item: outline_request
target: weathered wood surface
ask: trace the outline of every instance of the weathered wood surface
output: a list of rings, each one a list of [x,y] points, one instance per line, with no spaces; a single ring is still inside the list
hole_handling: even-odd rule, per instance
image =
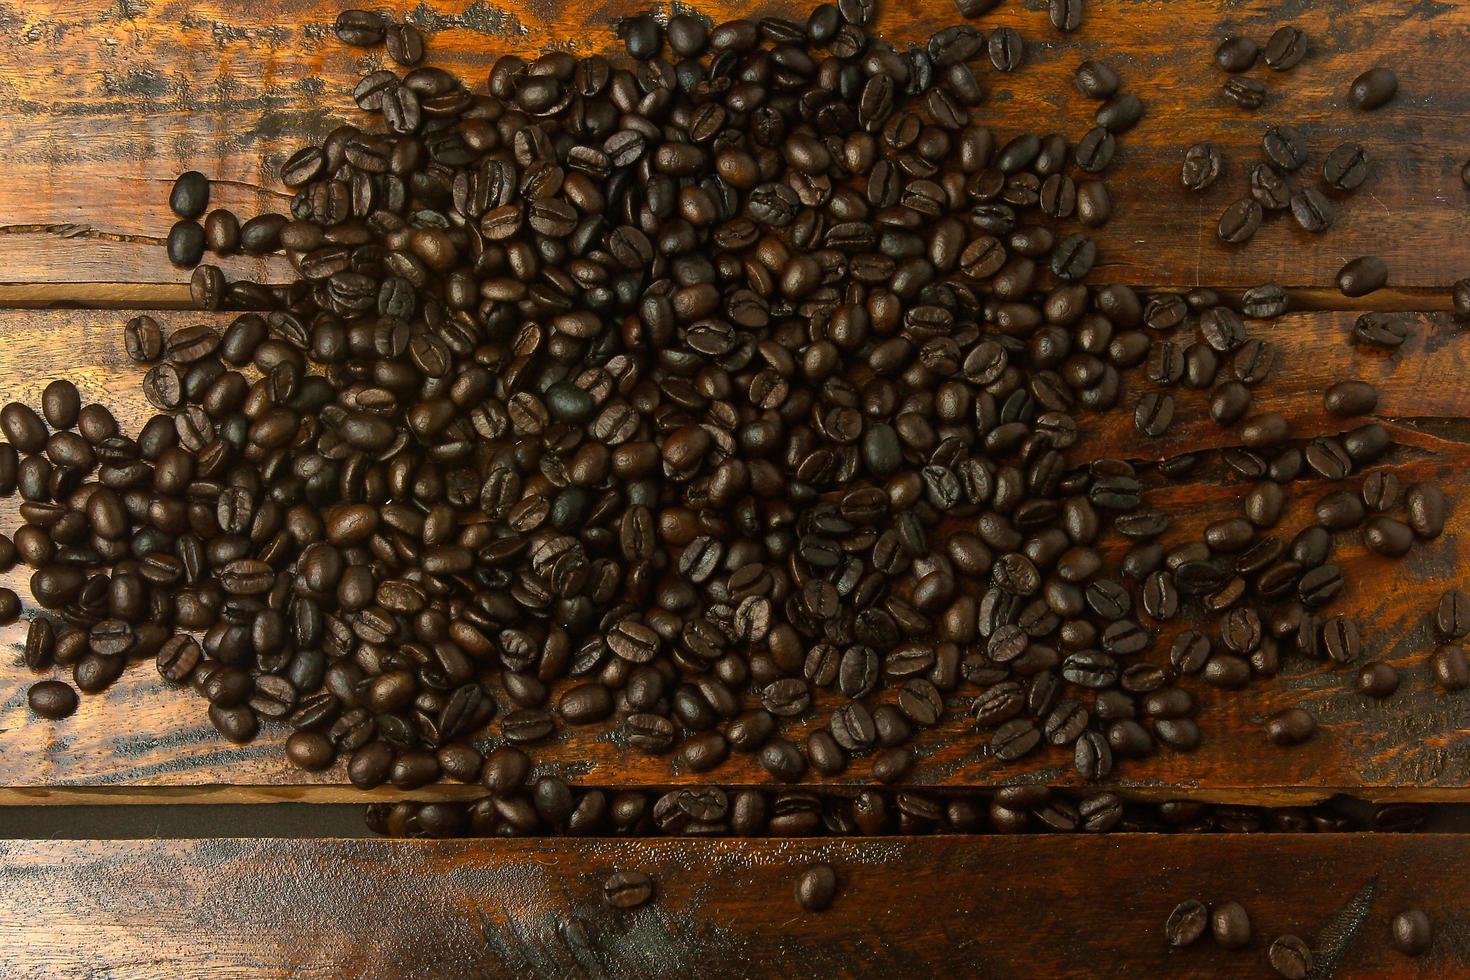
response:
[[[976,23],[1017,27],[1028,40],[1026,67],[1010,77],[978,65],[990,98],[976,114],[1004,137],[1045,122],[1075,140],[1090,124],[1094,106],[1071,87],[1071,73],[1084,57],[1108,58],[1148,106],[1148,117],[1125,138],[1111,180],[1119,214],[1100,234],[1103,277],[1154,284],[1325,285],[1345,259],[1364,252],[1383,255],[1398,286],[1444,286],[1470,271],[1463,243],[1470,234],[1470,195],[1457,176],[1469,152],[1463,120],[1470,101],[1462,66],[1470,61],[1470,6],[1426,0],[1341,0],[1284,6],[1272,0],[1089,1],[1082,30],[1065,38],[1047,25],[1044,2],[1011,0]],[[215,202],[244,211],[286,206],[274,170],[290,151],[358,114],[348,95],[361,71],[385,61],[381,52],[346,48],[331,33],[338,0],[289,0],[263,5],[234,0],[121,0],[107,5],[80,5],[64,0],[0,3],[0,227],[6,284],[178,282],[159,245],[172,221],[165,204],[169,182],[181,169],[198,168],[217,179]],[[1296,124],[1312,145],[1311,178],[1316,182],[1324,155],[1344,139],[1361,141],[1376,159],[1374,175],[1343,207],[1337,225],[1325,236],[1307,236],[1286,219],[1273,221],[1245,248],[1226,248],[1213,237],[1219,212],[1240,195],[1264,127],[1273,122]],[[481,85],[487,67],[499,54],[555,47],[586,51],[613,49],[612,24],[641,5],[428,0],[384,5],[429,34],[431,60]],[[1253,114],[1231,105],[1218,92],[1225,77],[1212,63],[1213,48],[1226,35],[1246,32],[1264,44],[1276,25],[1301,25],[1312,39],[1308,60],[1286,74],[1256,68],[1270,90],[1268,104]],[[959,19],[949,0],[890,0],[881,4],[880,33],[902,45]],[[1229,158],[1226,175],[1202,197],[1186,194],[1177,179],[1182,150],[1202,138],[1216,141]],[[1347,86],[1358,73],[1376,64],[1394,65],[1402,78],[1399,99],[1376,114],[1354,111],[1346,102]],[[738,14],[807,13],[805,4],[711,0],[696,8],[718,21]],[[227,267],[242,274],[280,276],[284,262],[232,259]],[[105,303],[109,287],[73,285],[61,297]]]
[[[0,940],[7,951],[6,975],[216,978],[591,976],[621,978],[795,976],[1016,977],[1167,977],[1273,976],[1266,951],[1277,935],[1296,934],[1312,947],[1319,977],[1461,976],[1470,966],[1470,904],[1463,887],[1470,860],[1461,836],[1428,835],[1293,835],[920,838],[822,841],[580,840],[427,842],[322,840],[58,841],[0,841]],[[1163,924],[1176,903],[1240,901],[1251,919],[1253,937],[1246,947],[1229,951],[1208,940],[1177,950],[1164,943]],[[792,897],[794,877],[815,861],[832,865],[842,882],[835,902],[824,914],[804,912]],[[1410,960],[1388,943],[1391,917],[1408,907],[1425,910],[1434,925],[1434,942],[1425,956]],[[618,870],[642,870],[655,880],[654,900],[634,910],[612,910],[601,898],[602,881]]]
[[[1120,764],[1113,785],[1141,793],[1262,801],[1314,798],[1340,790],[1381,798],[1464,798],[1470,785],[1470,694],[1448,695],[1433,688],[1424,660],[1435,646],[1429,623],[1440,591],[1470,580],[1470,557],[1457,541],[1470,538],[1470,507],[1455,507],[1446,533],[1398,564],[1364,551],[1358,532],[1341,534],[1337,556],[1352,584],[1335,610],[1350,612],[1364,625],[1367,657],[1387,658],[1404,672],[1400,693],[1383,703],[1372,702],[1351,690],[1352,671],[1287,657],[1281,678],[1224,695],[1191,678],[1183,683],[1200,700],[1204,743],[1197,751]],[[25,621],[0,632],[7,653],[0,660],[0,800],[147,799],[155,790],[177,800],[364,799],[346,781],[341,764],[323,775],[290,769],[280,754],[281,730],[268,727],[256,744],[241,748],[220,740],[206,720],[204,701],[163,683],[150,663],[138,663],[106,694],[85,698],[77,715],[60,723],[35,719],[24,705],[25,686],[37,679],[18,664]],[[1345,343],[1353,314],[1316,313],[1291,316],[1268,329],[1283,349],[1283,367],[1262,398],[1261,408],[1282,410],[1298,421],[1298,437],[1334,432],[1355,423],[1329,419],[1320,410],[1320,391],[1344,375],[1372,379],[1383,391],[1379,412],[1403,443],[1391,457],[1404,481],[1433,480],[1455,495],[1470,471],[1470,448],[1448,418],[1467,402],[1466,342],[1443,315],[1416,317],[1414,335],[1399,356],[1366,352]],[[51,377],[72,376],[85,396],[111,405],[130,429],[151,414],[137,387],[142,371],[119,353],[122,312],[0,312],[0,377],[11,378],[3,397],[34,401]],[[601,725],[564,729],[536,753],[549,767],[585,783],[654,785],[703,780],[764,783],[770,779],[749,757],[737,755],[711,777],[677,771],[668,760],[631,752]],[[1069,753],[1047,749],[1016,765],[992,759],[964,711],[974,689],[961,689],[944,724],[922,738],[915,783],[990,786],[1011,780],[1075,783]],[[1168,542],[1196,539],[1206,522],[1237,513],[1245,486],[1211,459],[1185,484],[1157,489],[1150,499],[1176,515]],[[1294,704],[1307,705],[1324,723],[1316,740],[1291,750],[1267,746],[1259,726],[1265,715]],[[1152,447],[1157,457],[1192,447],[1230,445],[1229,433],[1206,421],[1190,422],[1198,392],[1183,399],[1178,433]],[[1131,413],[1118,412],[1087,453],[1138,456],[1152,449],[1132,432]],[[1338,485],[1303,480],[1289,489],[1291,503],[1278,533],[1288,537],[1310,520],[1311,502]],[[832,782],[863,783],[871,777],[861,758]],[[222,316],[159,312],[170,328]],[[0,529],[13,530],[18,519],[14,498],[0,504]],[[27,595],[28,570],[15,569],[0,580]],[[1148,659],[1164,663],[1171,629],[1164,629]],[[820,721],[836,703],[830,695],[818,700]],[[492,721],[483,736],[493,745],[499,724]],[[438,787],[427,792],[465,793],[469,787]]]

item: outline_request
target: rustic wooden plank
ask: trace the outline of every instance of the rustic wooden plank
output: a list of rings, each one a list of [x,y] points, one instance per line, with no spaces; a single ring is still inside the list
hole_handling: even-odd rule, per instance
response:
[[[1064,39],[1046,24],[1045,3],[1006,3],[979,24],[1017,26],[1028,40],[1026,70],[1008,78],[981,66],[985,84],[995,95],[978,114],[1004,136],[1049,120],[1075,140],[1089,124],[1094,107],[1071,88],[1071,72],[1084,57],[1106,57],[1118,65],[1130,89],[1149,102],[1149,117],[1125,138],[1113,187],[1120,214],[1101,234],[1101,276],[1134,283],[1326,285],[1345,258],[1375,252],[1387,259],[1396,285],[1442,286],[1465,274],[1470,214],[1458,172],[1467,152],[1460,123],[1470,103],[1462,67],[1470,58],[1470,7],[1419,0],[1342,0],[1283,8],[1271,0],[1175,0],[1166,4],[1091,0],[1082,29]],[[158,244],[171,222],[165,203],[168,179],[193,166],[225,181],[216,199],[239,207],[282,206],[273,170],[295,146],[356,115],[347,94],[360,71],[382,63],[382,54],[342,47],[330,33],[337,0],[292,0],[265,6],[234,0],[126,0],[99,7],[65,0],[29,0],[0,7],[0,91],[10,109],[0,120],[0,164],[8,177],[0,196],[0,231],[7,231],[5,282],[176,282]],[[1212,235],[1220,210],[1241,194],[1264,127],[1273,121],[1296,124],[1313,145],[1312,170],[1338,142],[1350,138],[1366,144],[1379,164],[1327,236],[1307,237],[1286,220],[1271,222],[1246,249],[1226,249]],[[611,24],[638,5],[429,0],[391,6],[430,34],[433,62],[480,80],[492,59],[507,51],[529,53],[547,46],[586,51],[612,48]],[[1227,34],[1247,33],[1264,43],[1276,26],[1289,20],[1307,30],[1313,47],[1307,61],[1287,74],[1256,69],[1271,90],[1267,107],[1253,114],[1236,109],[1218,94],[1224,76],[1211,62],[1212,49]],[[948,0],[891,0],[883,5],[879,31],[898,44],[920,39],[957,17]],[[1197,139],[1213,139],[1229,156],[1227,175],[1204,196],[1187,196],[1177,181],[1181,152]],[[1359,113],[1346,106],[1346,87],[1361,70],[1381,62],[1396,65],[1403,83],[1396,103],[1376,113]],[[712,18],[806,9],[788,2],[750,5],[711,0],[698,7]],[[265,276],[284,267],[279,261],[241,263],[240,271]],[[84,299],[96,290],[78,287],[68,297]]]
[[[1399,695],[1376,705],[1350,691],[1350,672],[1288,658],[1281,679],[1225,696],[1191,679],[1184,684],[1201,702],[1205,741],[1199,751],[1121,765],[1114,785],[1133,792],[1272,802],[1319,797],[1340,790],[1386,798],[1466,798],[1470,793],[1470,701],[1435,691],[1421,662],[1434,646],[1428,623],[1439,591],[1470,579],[1470,556],[1456,546],[1462,530],[1470,535],[1470,508],[1457,507],[1444,536],[1397,565],[1364,550],[1356,533],[1342,534],[1339,555],[1352,584],[1342,605],[1364,624],[1369,655],[1388,658],[1405,672]],[[339,766],[324,774],[307,774],[285,765],[274,728],[249,747],[234,747],[219,739],[207,722],[201,700],[163,684],[150,664],[138,664],[102,696],[85,698],[76,717],[52,724],[29,716],[23,691],[35,679],[18,664],[24,623],[0,631],[0,642],[9,652],[0,667],[0,801],[68,802],[91,797],[117,802],[149,800],[155,791],[170,799],[249,800],[359,800]],[[1406,483],[1426,478],[1463,493],[1470,468],[1470,446],[1433,431],[1435,416],[1459,415],[1470,402],[1463,339],[1442,316],[1418,316],[1403,355],[1391,357],[1363,352],[1343,342],[1352,315],[1315,313],[1290,316],[1269,329],[1286,350],[1286,366],[1262,403],[1299,419],[1298,435],[1337,430],[1340,424],[1321,416],[1317,399],[1330,381],[1349,374],[1373,379],[1384,391],[1379,413],[1390,422],[1406,445],[1391,458]],[[3,397],[33,400],[52,377],[73,377],[87,397],[103,401],[131,428],[152,413],[136,388],[142,372],[119,352],[120,312],[0,311],[0,376],[11,380]],[[963,710],[974,691],[962,691],[944,724],[924,737],[914,782],[949,785],[992,785],[1009,781],[1075,782],[1069,756],[1057,750],[1038,753],[1019,766],[991,758]],[[653,785],[710,778],[672,770],[669,761],[626,751],[602,726],[564,731],[536,753],[552,769],[584,782]],[[1236,513],[1244,488],[1215,462],[1202,467],[1193,483],[1156,490],[1152,499],[1176,515],[1170,542],[1196,538],[1206,522]],[[1269,748],[1258,730],[1262,717],[1301,702],[1320,716],[1325,728],[1315,741],[1289,751]],[[1305,480],[1290,490],[1291,506],[1279,532],[1287,536],[1307,521],[1311,502],[1335,486]],[[1123,417],[1090,450],[1138,455],[1142,444]],[[1172,448],[1225,444],[1225,435],[1209,423],[1183,423]],[[748,757],[736,756],[713,777],[726,782],[769,782]],[[171,328],[195,321],[223,322],[224,314],[158,313]],[[27,595],[28,572],[20,568],[0,577],[0,582]],[[868,781],[867,764],[859,759],[835,783]],[[0,528],[16,527],[16,500],[0,501]],[[1170,632],[1164,631],[1150,658],[1161,662]],[[430,792],[465,796],[469,787],[436,787]],[[499,735],[492,721],[486,745]]]
[[[1158,977],[1270,976],[1266,949],[1287,932],[1306,940],[1321,966],[1315,975],[1372,978],[1461,974],[1470,967],[1470,902],[1463,887],[1470,857],[1459,835],[1305,835],[918,838],[790,841],[630,840],[364,841],[360,840],[0,841],[0,937],[8,951],[7,975],[143,977],[600,976],[619,978],[881,975],[1019,977],[1087,976]],[[1167,946],[1162,925],[1178,901],[1241,902],[1251,918],[1252,938],[1243,949],[1226,950],[1208,938],[1184,950]],[[841,883],[835,903],[824,913],[804,912],[793,899],[793,880],[816,861],[832,865]],[[1389,921],[1407,907],[1423,909],[1435,927],[1427,954],[1411,961],[1389,945]],[[633,910],[613,910],[601,899],[601,882],[618,870],[640,870],[655,879],[653,901]]]

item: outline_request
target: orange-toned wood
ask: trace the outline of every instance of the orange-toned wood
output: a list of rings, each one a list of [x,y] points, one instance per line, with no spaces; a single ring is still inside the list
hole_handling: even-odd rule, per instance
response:
[[[1004,138],[1041,125],[1080,138],[1096,108],[1070,85],[1072,72],[1083,58],[1108,58],[1149,108],[1144,122],[1126,137],[1111,179],[1119,216],[1099,234],[1102,277],[1143,284],[1327,285],[1342,262],[1355,254],[1381,253],[1399,286],[1444,286],[1470,271],[1470,195],[1457,174],[1469,154],[1462,122],[1470,102],[1462,66],[1470,60],[1470,6],[1418,0],[1342,0],[1284,7],[1272,0],[1172,0],[1168,3],[1089,0],[1082,30],[1064,38],[1047,25],[1044,3],[1007,2],[977,22],[981,27],[1014,26],[1028,39],[1025,69],[1009,76],[978,65],[990,98],[975,114]],[[291,150],[345,120],[361,120],[348,95],[361,71],[383,64],[383,53],[344,47],[331,34],[338,0],[289,0],[264,6],[236,0],[121,0],[109,5],[80,5],[63,0],[29,0],[0,6],[0,248],[7,257],[0,281],[11,284],[66,282],[65,298],[106,301],[111,283],[178,281],[159,244],[172,221],[165,204],[169,182],[182,169],[197,168],[219,179],[214,200],[245,212],[286,205],[274,170]],[[1325,236],[1306,236],[1285,219],[1272,222],[1244,249],[1225,248],[1213,238],[1217,216],[1243,189],[1264,128],[1273,121],[1297,125],[1312,144],[1311,180],[1326,153],[1346,138],[1362,142],[1375,158],[1374,176],[1344,205],[1336,227]],[[478,87],[496,55],[555,47],[584,52],[613,49],[612,24],[641,5],[404,0],[379,5],[418,25],[429,35],[432,62],[459,72]],[[1256,68],[1271,92],[1265,108],[1250,114],[1224,101],[1212,49],[1227,34],[1246,33],[1263,42],[1288,19],[1307,31],[1312,48],[1306,61],[1287,74]],[[950,0],[889,0],[881,5],[880,34],[902,46],[959,20]],[[1226,175],[1204,196],[1187,195],[1177,180],[1182,149],[1202,138],[1218,143],[1229,158]],[[1377,64],[1393,64],[1402,78],[1399,99],[1376,114],[1355,111],[1346,104],[1347,86],[1360,71]],[[766,12],[806,17],[804,4],[707,0],[695,8],[717,20]],[[230,260],[232,273],[280,276],[284,263]]]

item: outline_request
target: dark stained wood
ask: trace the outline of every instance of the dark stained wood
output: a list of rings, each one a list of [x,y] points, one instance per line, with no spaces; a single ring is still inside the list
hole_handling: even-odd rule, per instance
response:
[[[1265,954],[1274,937],[1291,932],[1312,946],[1320,977],[1462,976],[1470,966],[1470,902],[1463,887],[1470,856],[1458,834],[911,838],[855,840],[730,840],[352,841],[346,840],[0,841],[0,927],[10,976],[309,978],[538,976],[636,978],[787,976],[1082,977],[1273,977]],[[1225,950],[1208,938],[1184,950],[1167,946],[1162,925],[1178,901],[1241,902],[1251,918],[1253,938],[1243,949]],[[793,899],[793,880],[816,861],[832,865],[842,880],[837,900],[824,914],[804,912]],[[1411,906],[1429,914],[1436,934],[1428,954],[1412,961],[1389,946],[1390,918]],[[642,870],[655,880],[654,900],[636,910],[614,910],[600,897],[603,880],[617,870]]]
[[[1445,535],[1397,564],[1365,551],[1356,532],[1341,535],[1338,556],[1352,584],[1338,610],[1353,613],[1364,626],[1368,655],[1389,659],[1404,672],[1400,694],[1380,705],[1351,690],[1351,671],[1288,658],[1281,679],[1223,695],[1190,678],[1184,685],[1200,699],[1205,741],[1198,751],[1121,764],[1113,785],[1137,793],[1267,801],[1321,797],[1339,790],[1383,798],[1466,798],[1470,775],[1470,695],[1446,695],[1433,688],[1423,661],[1434,645],[1428,624],[1440,590],[1470,580],[1470,557],[1456,542],[1470,535],[1470,508],[1459,506]],[[85,698],[77,715],[59,723],[32,718],[24,702],[25,687],[36,679],[17,664],[24,623],[0,631],[8,654],[0,667],[0,799],[69,802],[94,795],[113,800],[143,799],[157,789],[176,799],[251,800],[361,800],[339,766],[322,775],[290,769],[280,755],[281,731],[269,728],[255,744],[241,748],[221,741],[207,722],[204,703],[191,693],[168,688],[148,663],[137,664],[105,695]],[[1320,393],[1332,380],[1349,374],[1374,380],[1384,391],[1380,411],[1403,444],[1391,457],[1404,481],[1429,480],[1462,492],[1470,469],[1470,446],[1447,419],[1468,401],[1465,343],[1443,316],[1415,317],[1415,333],[1400,357],[1366,353],[1344,343],[1353,314],[1314,313],[1289,316],[1269,330],[1285,350],[1284,366],[1261,403],[1298,419],[1298,436],[1339,431],[1345,424],[1320,414]],[[121,354],[118,333],[127,312],[10,311],[0,314],[0,376],[14,379],[4,397],[35,401],[51,377],[73,376],[86,396],[112,406],[127,426],[134,427],[151,413],[137,388],[142,372]],[[966,686],[952,702],[948,720],[923,738],[913,780],[922,784],[993,785],[1010,781],[1077,782],[1067,752],[1045,750],[1016,765],[992,759],[964,711],[975,690]],[[599,725],[562,731],[536,754],[552,768],[583,783],[654,785],[702,780],[765,783],[770,779],[748,757],[736,756],[710,778],[676,770],[669,760],[630,752]],[[1237,513],[1244,486],[1211,460],[1187,484],[1154,490],[1150,499],[1177,516],[1168,541],[1196,540],[1206,522]],[[1266,714],[1300,702],[1324,723],[1318,739],[1295,749],[1270,748],[1258,729]],[[1291,504],[1279,533],[1288,536],[1309,520],[1311,503],[1336,485],[1304,480],[1290,489]],[[1120,413],[1087,454],[1109,452],[1135,456],[1152,448],[1134,435],[1129,420]],[[1207,423],[1181,423],[1178,436],[1159,441],[1158,455],[1200,445],[1228,445],[1230,435]],[[225,315],[159,311],[166,326],[225,321]],[[868,763],[860,759],[832,783],[868,782]],[[0,502],[0,528],[13,529],[18,520],[15,499]],[[17,568],[0,579],[26,596],[28,571]],[[1171,630],[1165,628],[1148,659],[1163,663]],[[822,724],[836,701],[819,698],[817,721]],[[465,794],[469,787],[437,787],[427,793]],[[482,737],[493,745],[500,729],[493,721]]]
[[[1045,121],[1075,140],[1089,126],[1094,106],[1071,88],[1071,73],[1084,57],[1107,57],[1149,107],[1147,119],[1125,138],[1112,182],[1119,215],[1100,235],[1103,278],[1139,283],[1327,285],[1344,259],[1376,252],[1388,261],[1395,286],[1444,286],[1467,272],[1463,243],[1470,234],[1470,210],[1457,173],[1467,154],[1461,123],[1470,103],[1462,66],[1470,60],[1470,7],[1428,0],[1342,0],[1285,7],[1273,0],[1175,0],[1162,4],[1090,0],[1082,30],[1065,38],[1047,26],[1044,2],[1009,2],[978,22],[981,27],[1016,26],[1028,40],[1027,67],[1009,77],[979,66],[991,99],[975,113],[1004,138]],[[7,262],[0,279],[11,284],[66,282],[65,298],[106,301],[108,282],[178,282],[159,245],[172,220],[166,209],[167,184],[178,171],[195,167],[219,179],[215,200],[244,211],[285,206],[274,169],[302,140],[321,138],[336,122],[359,118],[347,94],[361,70],[382,64],[382,52],[345,48],[330,33],[337,0],[292,0],[264,5],[235,0],[122,0],[106,5],[79,5],[63,0],[29,0],[0,7],[0,81],[7,101],[0,115],[0,225]],[[1312,143],[1312,180],[1325,154],[1348,137],[1367,145],[1378,165],[1327,236],[1307,236],[1286,219],[1270,223],[1247,248],[1229,250],[1214,239],[1216,218],[1239,195],[1263,129],[1271,122],[1293,122]],[[613,48],[612,23],[640,5],[435,1],[388,5],[429,33],[432,60],[478,81],[498,54],[554,46],[587,51]],[[1213,46],[1228,33],[1248,33],[1262,42],[1288,18],[1309,32],[1312,54],[1288,74],[1256,69],[1271,91],[1267,106],[1253,115],[1228,104],[1218,92],[1224,76],[1212,63]],[[882,5],[881,32],[897,44],[921,39],[958,18],[949,0],[892,0]],[[1182,149],[1199,139],[1213,139],[1229,157],[1227,174],[1208,194],[1190,197],[1178,184]],[[1348,108],[1345,89],[1360,70],[1381,63],[1397,66],[1403,83],[1396,103],[1374,114]],[[799,5],[710,0],[697,8],[712,17],[798,10]],[[257,276],[280,275],[285,263],[235,259],[229,270]]]

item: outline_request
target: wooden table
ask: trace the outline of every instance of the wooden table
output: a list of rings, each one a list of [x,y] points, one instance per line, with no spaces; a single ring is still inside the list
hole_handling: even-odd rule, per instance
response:
[[[1408,964],[1383,941],[1393,911],[1421,904],[1442,926],[1427,968],[1448,975],[1470,963],[1470,850],[1459,836],[1306,835],[1199,838],[1134,836],[769,841],[261,841],[0,843],[0,924],[9,975],[209,976],[528,973],[631,976],[738,975],[752,970],[869,974],[965,968],[979,975],[1164,975],[1262,974],[1270,937],[1296,931],[1345,976],[1397,976]],[[1457,173],[1470,154],[1470,6],[1431,0],[1342,0],[1286,6],[1267,0],[1089,0],[1083,29],[1065,39],[1046,24],[1045,2],[1010,0],[979,23],[1016,26],[1028,39],[1024,71],[992,79],[985,121],[1003,137],[1047,119],[1075,140],[1094,110],[1070,85],[1081,59],[1105,56],[1149,106],[1110,176],[1119,214],[1100,234],[1100,279],[1161,288],[1242,288],[1269,281],[1292,287],[1294,313],[1273,328],[1289,364],[1263,400],[1292,417],[1300,438],[1339,429],[1319,408],[1323,386],[1350,374],[1378,382],[1402,477],[1438,481],[1455,497],[1470,487],[1470,357],[1447,311],[1449,283],[1470,272],[1470,196]],[[0,5],[0,363],[4,399],[35,400],[48,380],[66,375],[132,425],[146,417],[137,371],[120,353],[121,310],[152,310],[169,325],[219,318],[185,311],[188,290],[164,256],[169,181],[193,167],[216,178],[213,202],[249,214],[286,205],[274,171],[295,147],[356,116],[347,92],[382,55],[339,45],[329,29],[340,5],[319,0],[115,0],[107,5],[28,0]],[[1340,792],[1378,800],[1470,800],[1470,696],[1437,692],[1425,667],[1437,594],[1470,578],[1458,541],[1470,508],[1455,507],[1446,534],[1398,564],[1370,554],[1349,534],[1338,547],[1353,586],[1344,606],[1364,624],[1369,653],[1401,668],[1401,692],[1382,704],[1356,696],[1345,673],[1291,659],[1279,679],[1227,697],[1195,684],[1206,735],[1199,750],[1121,766],[1110,785],[1131,795],[1260,803],[1309,802]],[[0,803],[362,801],[339,767],[320,775],[287,768],[273,736],[239,749],[216,738],[199,703],[140,667],[62,723],[32,719],[23,702],[30,675],[10,656],[0,666]],[[1313,144],[1313,164],[1349,137],[1369,147],[1375,168],[1326,236],[1308,237],[1287,221],[1270,222],[1246,249],[1226,249],[1213,236],[1217,215],[1236,196],[1268,122],[1293,122]],[[431,35],[431,61],[475,79],[505,51],[611,49],[610,24],[630,6],[431,0],[398,9]],[[1076,783],[1067,759],[1047,752],[1011,767],[990,758],[960,710],[924,740],[914,783],[947,787]],[[1271,89],[1268,107],[1252,115],[1225,102],[1211,55],[1220,38],[1243,31],[1263,42],[1287,15],[1312,38],[1309,60],[1288,74],[1257,71]],[[666,785],[700,780],[578,730],[540,750],[550,769],[587,784]],[[1250,949],[1168,951],[1159,932],[1169,908],[1185,897],[1246,902],[1258,927]],[[1087,447],[1138,458],[1227,445],[1229,433],[1194,421],[1143,447],[1121,417]],[[1210,470],[1157,498],[1187,507],[1186,533],[1236,508],[1241,487]],[[789,896],[793,867],[830,860],[848,882],[837,906],[823,917],[800,913]],[[1415,336],[1388,357],[1345,343],[1360,310],[1412,311]],[[889,0],[879,25],[894,40],[921,39],[955,17],[947,0]],[[615,913],[588,897],[613,868],[654,872],[660,899],[635,913]],[[1177,179],[1183,147],[1202,138],[1217,142],[1229,160],[1225,177],[1205,195],[1186,195]],[[1316,740],[1286,752],[1265,745],[1260,720],[1290,704],[1308,705],[1324,724]],[[1373,64],[1394,64],[1402,81],[1397,102],[1372,115],[1347,106],[1348,82]],[[1368,252],[1386,259],[1391,287],[1360,301],[1327,288],[1344,260]],[[230,275],[280,280],[284,259],[226,261]],[[739,757],[717,773],[721,782],[764,783],[765,774]],[[1327,485],[1293,487],[1288,534]],[[750,8],[721,0],[699,6],[718,21]],[[1203,399],[1184,396],[1180,416],[1197,416]],[[868,774],[856,766],[833,783],[861,783]],[[4,528],[15,526],[15,501],[3,502]],[[15,652],[23,631],[13,627],[2,639]],[[443,786],[414,797],[469,793]]]

